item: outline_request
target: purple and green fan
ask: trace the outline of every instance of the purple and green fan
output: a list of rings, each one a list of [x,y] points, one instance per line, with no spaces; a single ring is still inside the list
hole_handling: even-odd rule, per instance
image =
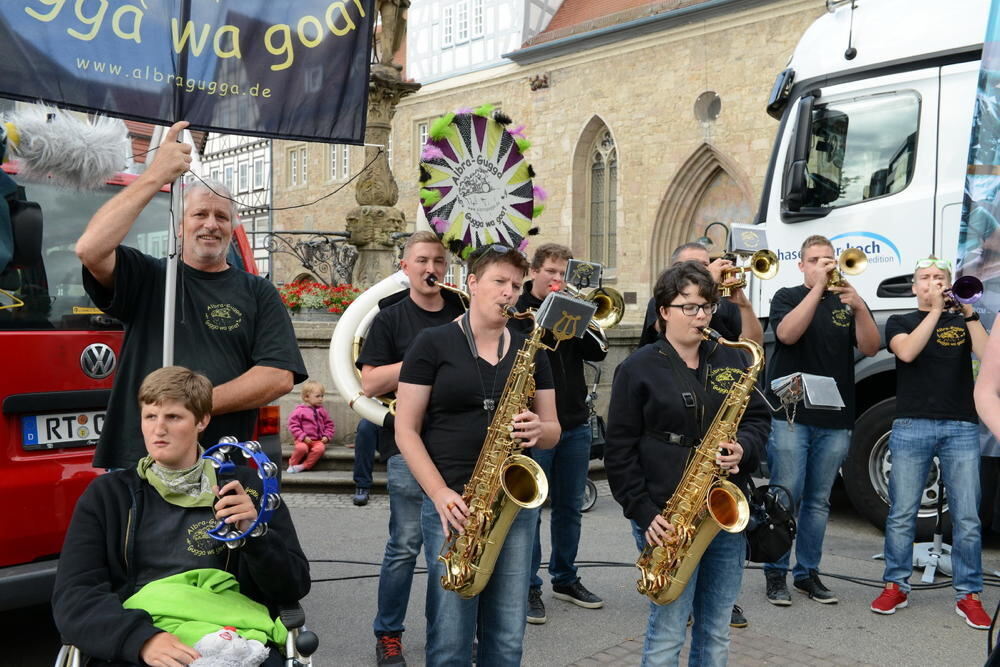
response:
[[[510,119],[488,104],[473,110],[469,109],[447,114],[433,123],[421,155],[420,174],[422,205],[428,221],[452,252],[463,258],[477,247],[497,243],[524,250],[528,236],[538,232],[533,227],[533,219],[541,213],[544,193],[531,182],[535,173],[523,155],[530,145],[523,135],[523,126],[508,131]]]

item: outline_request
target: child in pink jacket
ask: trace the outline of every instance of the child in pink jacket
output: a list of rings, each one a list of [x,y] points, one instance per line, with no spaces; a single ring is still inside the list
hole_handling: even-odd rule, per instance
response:
[[[287,426],[294,439],[294,451],[289,462],[288,473],[297,473],[312,469],[326,449],[326,444],[330,442],[335,433],[335,425],[323,405],[325,389],[321,383],[307,380],[302,386],[302,404],[298,405],[288,418]]]

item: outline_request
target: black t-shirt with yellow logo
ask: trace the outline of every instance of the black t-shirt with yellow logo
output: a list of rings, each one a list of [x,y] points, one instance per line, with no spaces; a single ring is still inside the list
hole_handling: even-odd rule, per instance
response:
[[[937,326],[922,351],[909,363],[896,358],[896,417],[958,420],[978,423],[973,394],[974,381],[971,357],[971,342],[963,315],[946,312],[940,316]],[[891,316],[886,324],[885,333],[887,348],[894,337],[901,334],[910,334],[929,313],[918,310],[907,314]]]
[[[775,337],[775,346],[767,365],[767,397],[771,405],[779,405],[779,401],[770,388],[771,380],[796,372],[833,377],[846,407],[840,410],[807,409],[801,402],[795,407],[795,422],[825,428],[852,429],[855,417],[855,326],[852,314],[833,292],[827,292],[818,305],[812,320],[806,330],[794,345],[785,345]],[[785,316],[801,303],[810,289],[801,285],[778,290],[771,303],[769,325],[774,333]],[[772,414],[777,419],[785,419],[784,409]]]

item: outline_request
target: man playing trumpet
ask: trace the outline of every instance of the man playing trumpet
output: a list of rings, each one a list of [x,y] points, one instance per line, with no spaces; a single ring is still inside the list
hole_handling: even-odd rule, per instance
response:
[[[795,541],[796,564],[793,573],[795,588],[817,602],[829,604],[838,602],[833,593],[822,584],[817,575],[828,516],[830,492],[840,466],[848,451],[855,414],[854,347],[866,356],[873,356],[881,346],[878,329],[863,299],[846,281],[839,286],[827,287],[830,274],[837,266],[833,245],[827,238],[814,234],[803,241],[798,266],[804,277],[804,285],[779,289],[772,300],[769,320],[776,336],[775,347],[768,362],[767,387],[774,380],[799,371],[834,378],[845,406],[839,411],[806,408],[800,404],[772,414],[772,429],[767,448],[767,457],[771,483],[786,487],[791,492],[797,511],[798,532]],[[785,582],[790,552],[776,562],[765,564],[766,594],[769,603],[787,607],[792,602]],[[775,392],[768,390],[769,400],[777,405]]]
[[[947,296],[951,285],[951,263],[931,257],[916,262],[912,292],[917,296],[918,310],[890,317],[885,328],[886,345],[896,357],[896,414],[889,443],[892,463],[889,479],[890,510],[885,529],[885,589],[869,606],[874,613],[887,615],[907,606],[917,517],[923,488],[935,456],[939,461],[941,477],[945,483],[954,533],[952,555],[956,611],[970,627],[987,630],[991,622],[978,597],[983,588],[980,523],[978,513],[980,498],[980,449],[976,408],[973,396],[972,352],[982,359],[987,343],[987,334],[971,304]]]

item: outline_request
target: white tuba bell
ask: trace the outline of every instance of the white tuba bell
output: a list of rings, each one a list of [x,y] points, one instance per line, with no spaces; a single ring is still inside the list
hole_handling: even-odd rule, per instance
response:
[[[379,300],[409,287],[409,282],[403,271],[397,271],[365,291],[347,308],[334,329],[329,350],[329,365],[336,389],[352,409],[362,417],[382,427],[390,408],[378,399],[365,396],[361,389],[360,374],[355,364],[355,346],[359,349],[379,309]]]

